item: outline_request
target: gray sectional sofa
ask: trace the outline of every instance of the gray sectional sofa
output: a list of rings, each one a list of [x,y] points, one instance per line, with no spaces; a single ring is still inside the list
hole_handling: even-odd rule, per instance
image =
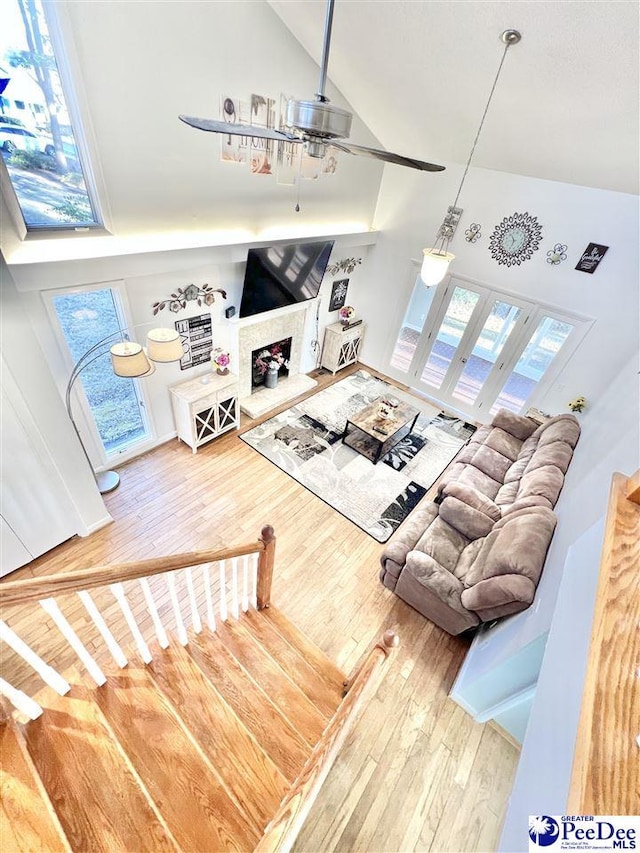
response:
[[[490,425],[479,428],[440,481],[437,501],[422,501],[389,540],[381,556],[381,582],[402,599],[451,634],[457,634],[485,622],[521,611],[531,605],[557,521],[553,511],[580,433],[579,421],[572,415],[559,415],[539,426],[533,421],[501,408]]]

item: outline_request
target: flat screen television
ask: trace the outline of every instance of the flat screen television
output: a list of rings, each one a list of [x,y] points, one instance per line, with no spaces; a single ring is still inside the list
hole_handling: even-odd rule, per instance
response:
[[[318,294],[334,243],[334,241],[281,245],[249,250],[248,254],[239,317],[246,317],[315,298]]]

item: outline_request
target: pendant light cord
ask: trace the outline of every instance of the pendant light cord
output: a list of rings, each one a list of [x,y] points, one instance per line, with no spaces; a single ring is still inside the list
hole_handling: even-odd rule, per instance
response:
[[[474,154],[476,146],[484,124],[493,96],[506,56],[508,50],[511,44],[507,43],[504,48],[503,54],[490,92],[489,97],[484,110],[478,130],[474,140],[459,188],[452,207],[456,207],[464,183]]]
[[[461,181],[454,201],[452,207],[456,207],[471,164],[480,135],[498,82],[508,49],[514,42],[507,41],[501,58],[479,126],[469,155]],[[434,249],[434,254],[446,254],[446,253],[451,236],[447,236],[447,232],[441,233],[443,229],[443,224],[438,229],[433,245]],[[438,248],[439,241],[442,245]]]

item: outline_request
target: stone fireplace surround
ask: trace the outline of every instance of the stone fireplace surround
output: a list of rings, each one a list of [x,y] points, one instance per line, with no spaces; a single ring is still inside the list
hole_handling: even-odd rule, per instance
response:
[[[304,309],[263,315],[238,320],[233,325],[237,331],[237,337],[239,401],[241,409],[252,417],[257,417],[315,386],[317,382],[304,374],[300,373],[306,314],[306,306]],[[277,389],[252,389],[252,353],[273,343],[291,337],[291,351],[289,361],[289,373],[287,377],[279,379]]]

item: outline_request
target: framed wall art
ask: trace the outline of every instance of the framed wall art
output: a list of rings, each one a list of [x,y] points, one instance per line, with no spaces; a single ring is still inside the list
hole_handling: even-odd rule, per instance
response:
[[[331,296],[329,306],[329,311],[335,311],[343,307],[345,303],[349,281],[349,278],[338,280],[333,282]]]
[[[175,321],[175,326],[181,337],[184,353],[183,357],[180,361],[181,371],[209,362],[212,350],[212,322],[210,313],[181,320]]]
[[[604,245],[593,243],[589,243],[582,255],[575,268],[576,270],[591,274],[593,274],[597,267],[604,257],[609,247]]]

